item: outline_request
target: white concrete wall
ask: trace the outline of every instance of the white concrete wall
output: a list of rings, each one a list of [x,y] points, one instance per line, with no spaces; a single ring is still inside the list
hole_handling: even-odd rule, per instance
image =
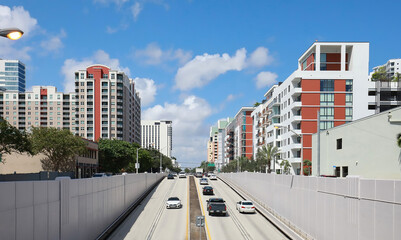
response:
[[[304,233],[308,234],[308,238],[335,240],[339,239],[362,240],[377,239],[396,240],[401,239],[401,187],[401,181],[393,180],[373,180],[354,178],[322,178],[301,176],[252,173],[225,173],[218,176],[241,188],[241,189],[254,197],[254,201],[257,201],[283,220]]]
[[[76,179],[72,180],[52,181],[0,182],[0,235],[2,240],[13,239],[47,239],[51,240],[56,239],[94,239],[150,187],[164,175],[160,174],[131,174],[123,176],[116,176],[104,178]]]

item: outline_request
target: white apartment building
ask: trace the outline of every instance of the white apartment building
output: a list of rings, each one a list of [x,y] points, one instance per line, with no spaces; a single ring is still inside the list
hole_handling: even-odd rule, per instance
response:
[[[0,88],[3,88],[7,90],[11,90],[21,92],[25,92],[26,85],[25,74],[25,66],[21,61],[17,60],[10,60],[0,59]]]
[[[75,72],[76,109],[75,121],[76,131],[79,136],[95,141],[101,138],[114,139],[140,143],[141,139],[140,120],[141,120],[140,99],[139,95],[136,91],[134,81],[128,77],[125,73],[118,70],[113,70],[106,66],[97,64],[89,66],[83,70],[79,70]]]
[[[387,73],[388,81],[372,81],[371,86],[369,89],[369,96],[374,96],[374,102],[369,102],[369,109],[375,110],[375,114],[376,113],[389,110],[396,107],[401,106],[401,79],[397,80],[393,79],[394,76],[401,73],[401,59],[390,59],[386,64],[379,66],[373,68],[373,72],[370,73],[370,79],[374,73],[383,67]]]
[[[21,130],[29,130],[31,126],[38,127],[54,127],[60,129],[69,129],[72,133],[76,134],[75,127],[75,122],[76,102],[75,93],[67,93],[57,92],[56,87],[50,86],[34,86],[31,91],[23,92],[19,92],[15,90],[0,91],[0,116],[6,120],[15,127]]]
[[[168,120],[141,120],[141,148],[154,148],[166,156],[170,158],[172,157],[172,121]]]
[[[232,118],[228,118],[224,120],[218,120],[217,125],[210,128],[210,131],[208,145],[208,162],[210,162],[215,164],[216,169],[220,169],[225,165],[228,163],[225,160],[225,149],[226,141],[225,143],[226,135],[226,128],[233,120]]]
[[[375,113],[368,109],[368,101],[373,98],[367,95],[369,84],[368,78],[369,68],[369,43],[365,42],[315,42],[302,55],[298,60],[298,69],[279,85],[272,88],[271,102],[267,106],[268,118],[265,130],[265,144],[272,144],[279,148],[281,158],[289,161],[292,165],[291,174],[301,174],[301,161],[307,159],[313,162],[312,155],[312,134],[316,133],[318,116],[320,117],[320,129],[325,130]]]

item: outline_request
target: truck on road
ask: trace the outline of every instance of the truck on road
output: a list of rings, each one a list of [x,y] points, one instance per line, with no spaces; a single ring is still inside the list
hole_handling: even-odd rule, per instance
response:
[[[196,168],[195,175],[196,177],[201,178],[203,175],[203,168]]]

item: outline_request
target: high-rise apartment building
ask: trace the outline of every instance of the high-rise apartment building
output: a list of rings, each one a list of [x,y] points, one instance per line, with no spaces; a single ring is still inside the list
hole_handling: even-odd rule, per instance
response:
[[[66,94],[61,92],[57,92],[56,87],[48,86],[33,86],[32,91],[24,92],[19,92],[15,90],[1,91],[0,94],[0,116],[6,120],[12,125],[21,130],[28,129],[33,126],[36,127],[54,127],[60,129],[68,129],[75,134],[75,93],[70,93]]]
[[[266,111],[265,144],[271,144],[278,147],[282,159],[288,160],[292,166],[292,173],[301,174],[301,161],[307,159],[312,161],[312,134],[317,132],[317,121],[320,116],[320,131],[336,126],[370,115],[375,112],[368,109],[368,103],[370,98],[367,93],[369,86],[368,76],[369,50],[369,43],[365,42],[315,42],[298,60],[298,69],[289,76],[285,81],[271,89],[272,93]]]
[[[226,127],[233,121],[233,118],[228,118],[224,120],[218,120],[217,125],[210,128],[210,132],[208,144],[208,162],[211,162],[215,164],[216,169],[220,169],[225,165],[228,163],[225,160],[226,131]]]
[[[139,94],[135,91],[135,82],[124,73],[118,70],[114,70],[104,65],[92,65],[83,70],[75,71],[75,78],[76,109],[75,118],[75,130],[79,136],[96,141],[100,138],[104,138],[122,140],[130,142],[135,142],[139,144],[141,140],[140,133],[140,123],[141,115]]]
[[[166,156],[170,158],[172,157],[172,121],[160,120],[141,120],[141,137],[142,135],[141,144],[141,148],[154,148]]]
[[[375,96],[374,102],[369,102],[369,109],[375,110],[375,114],[376,113],[382,112],[396,107],[401,105],[401,77],[398,75],[401,74],[401,59],[391,59],[385,64],[380,66],[374,67],[371,76],[376,72],[382,69],[386,71],[386,79],[375,81],[372,82],[372,86],[369,89],[369,96]]]
[[[26,87],[25,74],[25,65],[21,62],[18,60],[6,60],[0,59],[0,87],[1,87],[7,90],[12,90],[20,92],[24,92]]]
[[[234,118],[232,122],[227,123],[225,130],[225,137],[224,135],[225,142],[224,144],[226,149],[224,159],[225,157],[225,164],[234,159],[241,157],[245,157],[249,159],[253,159],[253,123],[251,115],[255,107],[242,107],[237,113]]]
[[[208,156],[207,161],[210,163],[214,163],[217,161],[218,153],[218,147],[217,149],[218,143],[218,128],[215,126],[214,126],[210,127],[210,128],[208,145]]]

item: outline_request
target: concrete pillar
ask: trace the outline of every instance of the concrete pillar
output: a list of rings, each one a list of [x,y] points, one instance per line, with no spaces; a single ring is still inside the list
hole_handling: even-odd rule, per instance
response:
[[[346,45],[342,44],[344,45],[341,45],[341,71],[345,71],[346,70],[345,66],[346,58]]]

